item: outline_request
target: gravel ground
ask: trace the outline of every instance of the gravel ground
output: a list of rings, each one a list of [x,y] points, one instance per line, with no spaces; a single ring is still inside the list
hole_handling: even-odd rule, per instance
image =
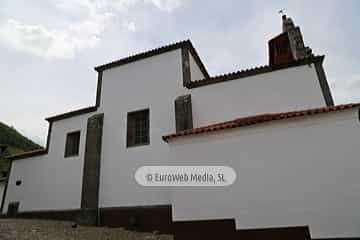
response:
[[[0,240],[42,240],[64,240],[62,239],[71,240],[121,240],[173,240],[173,235],[164,235],[153,233],[141,233],[124,230],[123,228],[92,227],[78,226],[71,222],[46,220],[23,219],[0,219]]]

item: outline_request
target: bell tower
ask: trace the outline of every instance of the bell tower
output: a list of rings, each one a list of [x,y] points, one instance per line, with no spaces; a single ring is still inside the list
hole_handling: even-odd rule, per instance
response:
[[[291,18],[286,16],[287,15],[282,15],[282,33],[277,36],[269,41],[269,65],[286,64],[298,60],[312,56],[312,50],[308,47],[305,46],[300,28],[301,27],[295,25]]]
[[[282,23],[283,33],[287,33],[289,39],[291,51],[293,55],[295,60],[303,59],[312,55],[312,51],[310,47],[305,46],[300,28],[299,26],[295,26],[291,18],[286,16],[287,15],[282,15]]]

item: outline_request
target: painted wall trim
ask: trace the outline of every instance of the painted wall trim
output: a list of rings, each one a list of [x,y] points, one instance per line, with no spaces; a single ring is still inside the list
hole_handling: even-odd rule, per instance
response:
[[[103,125],[104,113],[99,113],[101,114],[96,114],[88,118],[87,125],[85,153],[83,171],[82,181],[81,200],[81,205],[82,213],[80,221],[87,225],[96,225],[98,222],[99,194],[100,186],[100,175],[101,155],[102,141]]]
[[[5,203],[6,195],[8,188],[9,181],[12,167],[12,161],[10,161],[10,165],[9,170],[7,177],[5,181],[5,185],[2,198],[0,210],[0,215],[2,215]]]
[[[321,61],[318,61],[314,62],[315,68],[318,78],[319,82],[323,95],[325,102],[327,106],[333,106],[334,104],[333,97],[332,97],[330,89],[326,76],[323,66],[323,62],[324,58],[322,58]]]
[[[181,48],[181,54],[182,70],[183,82],[183,86],[186,87],[191,84],[191,74],[190,67],[189,50],[188,52],[187,48]]]
[[[98,71],[98,78],[97,85],[96,100],[96,107],[100,107],[101,99],[102,82],[102,77],[103,73],[102,71]]]

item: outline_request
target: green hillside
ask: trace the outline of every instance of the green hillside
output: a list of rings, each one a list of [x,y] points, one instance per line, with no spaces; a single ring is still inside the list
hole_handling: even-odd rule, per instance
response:
[[[1,146],[5,146],[7,147],[4,153],[0,154],[0,177],[1,179],[3,173],[7,171],[9,164],[8,160],[5,159],[5,157],[11,155],[36,149],[41,148],[41,146],[35,143],[18,132],[15,128],[7,126],[7,125],[1,122],[0,123],[0,148]]]
[[[1,122],[0,123],[0,144],[5,145],[6,145],[13,148],[13,150],[27,151],[35,149],[41,147],[18,132],[15,128],[7,126],[7,125]]]

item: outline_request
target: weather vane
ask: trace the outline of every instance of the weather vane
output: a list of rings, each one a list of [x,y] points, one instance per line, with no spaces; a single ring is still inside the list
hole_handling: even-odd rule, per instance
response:
[[[280,9],[278,12],[278,14],[284,14],[285,9]]]

